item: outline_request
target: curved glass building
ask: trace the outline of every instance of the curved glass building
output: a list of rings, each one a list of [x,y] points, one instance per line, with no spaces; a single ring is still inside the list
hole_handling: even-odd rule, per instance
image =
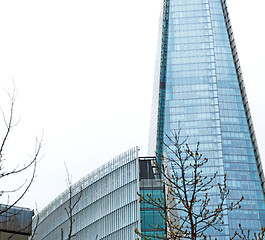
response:
[[[128,240],[137,239],[138,235],[135,234],[135,229],[147,234],[155,234],[161,236],[165,235],[164,231],[151,227],[162,223],[163,219],[157,210],[152,206],[139,203],[137,193],[146,194],[150,194],[162,198],[163,190],[163,186],[160,178],[156,175],[152,163],[155,157],[138,158],[138,148],[136,147],[117,157],[91,173],[72,186],[70,195],[69,188],[48,205],[35,219],[34,223],[38,225],[34,239],[39,240],[50,240],[59,239],[63,240],[68,239],[69,232],[76,240],[97,240],[101,239],[108,240],[118,240],[116,239]],[[73,209],[72,214],[69,214],[70,207]],[[71,216],[73,225],[71,227]]]
[[[200,152],[209,159],[208,165],[203,170],[206,176],[218,172],[217,182],[221,183],[225,174],[227,178],[227,186],[230,191],[228,203],[235,202],[244,196],[241,209],[230,212],[225,212],[223,230],[222,234],[211,230],[210,234],[218,239],[228,239],[237,231],[240,223],[244,230],[259,231],[265,224],[264,183],[264,176],[245,89],[237,51],[227,7],[226,0],[164,0],[163,15],[161,22],[160,38],[154,89],[149,146],[149,154],[156,152],[162,154],[168,150],[163,147],[165,133],[169,135],[172,130],[181,128],[181,136],[187,137],[192,149],[200,141]],[[213,198],[220,194],[216,187],[211,193]]]
[[[137,193],[139,190],[138,151],[137,147],[122,154],[91,173],[73,185],[72,206],[77,202],[76,206],[73,209],[73,218],[72,235],[74,235],[76,240],[80,240],[89,239],[93,240],[106,239],[121,239],[128,240],[136,238],[134,229],[139,228],[139,215],[140,211]],[[67,239],[69,232],[69,217],[65,209],[69,209],[69,190],[66,190],[46,207],[39,215],[39,225],[37,229],[36,239],[41,240]]]

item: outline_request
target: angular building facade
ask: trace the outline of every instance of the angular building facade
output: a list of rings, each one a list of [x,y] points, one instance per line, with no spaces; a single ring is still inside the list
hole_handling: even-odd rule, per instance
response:
[[[165,133],[170,135],[171,130],[181,129],[180,135],[187,138],[192,149],[200,141],[200,152],[209,159],[208,165],[204,168],[204,174],[208,175],[218,172],[217,181],[221,183],[225,174],[227,178],[227,186],[230,191],[228,202],[235,202],[244,196],[241,209],[230,212],[225,212],[223,230],[222,234],[212,231],[208,233],[220,239],[227,239],[235,233],[241,223],[243,230],[259,231],[265,224],[264,183],[263,171],[250,112],[234,38],[225,0],[164,0],[159,41],[157,63],[155,79],[148,154],[163,154],[168,150],[163,147]],[[212,196],[218,196],[218,192],[212,191]]]

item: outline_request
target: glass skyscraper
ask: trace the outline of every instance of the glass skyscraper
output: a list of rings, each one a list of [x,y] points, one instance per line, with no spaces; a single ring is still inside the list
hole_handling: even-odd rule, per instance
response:
[[[209,160],[203,171],[204,175],[211,176],[218,172],[216,182],[222,183],[225,174],[230,193],[225,205],[236,201],[245,196],[240,208],[231,212],[224,211],[224,222],[221,226],[223,232],[218,232],[211,229],[206,233],[219,240],[229,240],[240,224],[245,231],[257,232],[265,225],[264,178],[260,157],[245,90],[243,78],[228,12],[225,0],[164,0],[161,17],[152,111],[148,152],[149,156],[164,154],[171,155],[163,145],[165,133],[169,135],[172,130],[181,128],[181,136],[187,138],[191,149],[200,141],[200,153]],[[90,239],[95,240],[132,240],[138,237],[134,232],[136,228],[143,233],[149,235],[166,236],[165,228],[161,215],[152,205],[145,203],[140,203],[137,193],[163,199],[163,195],[166,189],[153,165],[154,157],[139,158],[137,146],[112,160],[74,184],[72,202],[77,203],[73,211],[73,224],[72,233],[76,240]],[[65,210],[69,204],[69,191],[66,190],[39,213],[39,224],[35,240],[41,240],[66,239],[69,231],[69,218]],[[214,187],[210,193],[211,200],[218,198],[220,193]],[[164,227],[159,230],[152,227],[158,225]]]
[[[181,128],[181,136],[188,137],[188,143],[193,147],[200,141],[200,151],[209,161],[203,171],[205,175],[212,175],[218,171],[217,181],[221,183],[225,173],[227,177],[227,184],[230,191],[228,202],[235,202],[244,196],[241,209],[224,213],[223,233],[209,232],[218,239],[229,239],[241,224],[244,230],[260,231],[261,226],[265,226],[264,179],[262,167],[254,130],[252,122],[236,47],[226,2],[225,0],[164,0],[163,13],[161,19],[157,63],[154,86],[154,90],[149,143],[149,152],[151,156],[155,152],[161,154],[167,151],[163,146],[164,136],[172,130]],[[212,192],[212,196],[218,193]]]

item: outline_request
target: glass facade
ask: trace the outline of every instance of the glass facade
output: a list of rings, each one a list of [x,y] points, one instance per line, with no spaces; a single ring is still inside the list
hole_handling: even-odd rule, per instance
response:
[[[80,199],[73,211],[73,217],[74,221],[72,230],[76,240],[82,240],[86,239],[97,240],[101,239],[108,240],[112,240],[121,239],[126,240],[137,239],[134,230],[140,226],[139,213],[139,205],[137,193],[139,191],[138,148],[136,147],[122,154],[85,177],[73,185],[73,196],[72,201],[74,204],[81,195]],[[61,239],[61,234],[63,231],[63,239],[67,239],[69,231],[69,221],[65,210],[69,205],[69,191],[65,191],[45,208],[39,215],[39,225],[37,229],[36,240],[48,240]]]
[[[143,158],[139,158],[139,168],[140,174],[139,172],[140,188],[140,194],[148,201],[150,195],[154,199],[165,199],[164,194],[164,185],[161,181],[161,178],[159,174],[157,174],[155,168],[152,163],[155,159],[155,157],[147,157]],[[165,215],[161,211],[159,212],[157,208],[152,204],[147,203],[143,201],[140,205],[141,232],[145,236],[155,236],[151,239],[158,239],[154,237],[162,237],[166,236]]]
[[[243,80],[228,12],[225,0],[171,0],[164,10],[162,21],[162,28],[167,28],[168,34],[167,38],[160,37],[160,51],[163,56],[164,52],[163,46],[167,45],[166,60],[167,58],[166,72],[161,79],[163,57],[156,71],[160,71],[160,75],[156,74],[154,87],[153,106],[158,108],[158,112],[153,110],[151,118],[149,150],[149,154],[166,151],[161,144],[161,135],[170,134],[171,130],[181,128],[181,136],[186,137],[192,149],[200,141],[200,152],[210,160],[204,170],[205,175],[213,174],[218,171],[217,181],[221,183],[225,173],[228,187],[230,191],[228,202],[235,202],[244,196],[241,209],[230,212],[225,212],[223,229],[223,233],[210,232],[219,239],[229,239],[238,228],[239,222],[245,230],[259,231],[261,226],[265,226],[265,211],[263,183],[263,173],[258,151],[255,135],[246,96]],[[164,24],[163,19],[168,15],[168,25]],[[165,97],[161,92],[161,88],[165,84]],[[212,196],[218,196],[218,191],[212,190]],[[163,110],[164,114],[159,114],[159,109]],[[162,35],[166,31],[162,30]]]

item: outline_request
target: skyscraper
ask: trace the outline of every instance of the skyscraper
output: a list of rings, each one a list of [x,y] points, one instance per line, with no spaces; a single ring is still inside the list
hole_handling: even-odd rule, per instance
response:
[[[259,231],[261,226],[265,226],[264,181],[264,176],[244,84],[231,24],[227,7],[226,0],[164,0],[163,14],[161,20],[161,31],[155,79],[149,143],[149,154],[156,152],[160,154],[167,151],[163,147],[164,136],[172,130],[181,128],[181,136],[188,137],[188,141],[192,146],[200,141],[200,149],[204,156],[210,158],[204,174],[211,174],[218,172],[217,180],[221,182],[225,173],[227,177],[227,184],[230,191],[228,202],[235,201],[244,196],[241,209],[230,212],[225,212],[223,233],[210,232],[220,239],[229,239],[238,228],[239,223],[246,230]]]
[[[249,109],[236,48],[225,0],[164,0],[163,12],[160,27],[160,38],[156,72],[150,133],[149,150],[150,157],[156,152],[160,154],[166,151],[163,147],[164,135],[169,134],[172,129],[181,129],[181,135],[188,138],[191,148],[199,141],[200,145],[200,152],[209,159],[208,165],[204,168],[204,174],[211,175],[218,171],[217,181],[222,183],[223,175],[227,175],[227,184],[230,191],[228,202],[237,201],[243,196],[242,208],[231,212],[225,211],[224,216],[223,232],[217,232],[212,229],[207,233],[220,240],[228,240],[241,223],[243,230],[260,231],[261,226],[265,226],[264,183],[263,172],[252,122]],[[155,197],[163,195],[164,187],[152,165],[154,157],[138,158],[138,148],[134,148],[111,161],[88,175],[73,185],[73,203],[82,195],[73,212],[74,221],[72,232],[77,239],[115,239],[130,240],[136,237],[133,229],[138,228],[142,233],[164,236],[166,231],[158,231],[149,225],[161,224],[161,216],[152,205],[139,203],[137,193],[150,194]],[[67,190],[46,207],[39,215],[40,223],[37,232],[37,239],[54,239],[62,236],[66,240],[69,229],[69,218],[64,210],[69,204],[69,194]],[[211,192],[211,198],[218,196],[218,192]]]

